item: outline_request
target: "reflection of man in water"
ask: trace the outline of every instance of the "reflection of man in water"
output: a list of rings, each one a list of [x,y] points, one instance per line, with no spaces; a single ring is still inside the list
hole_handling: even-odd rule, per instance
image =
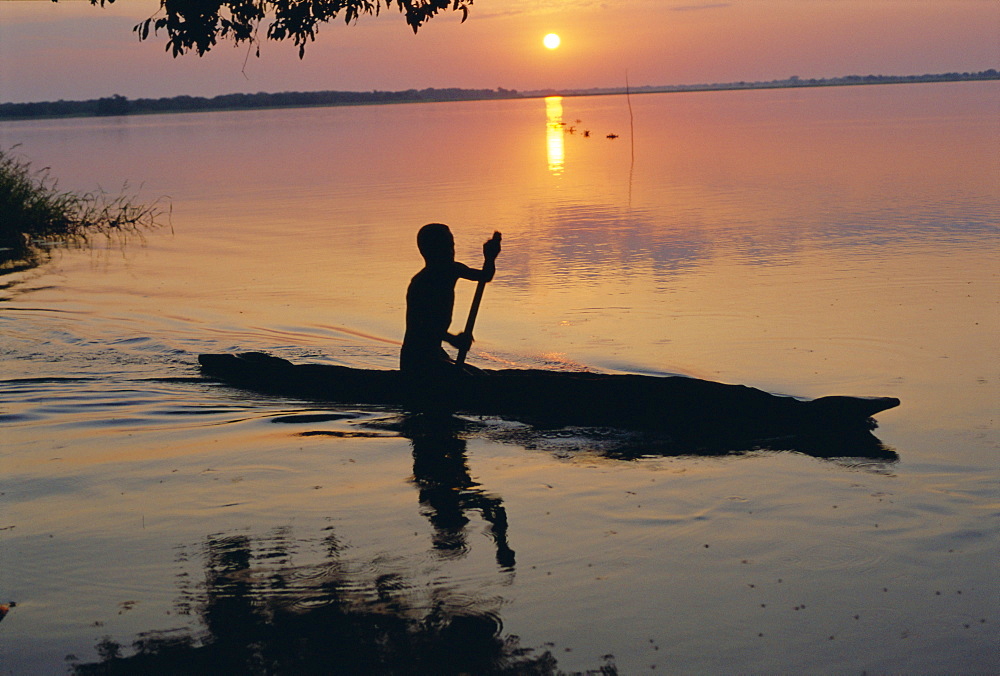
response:
[[[458,349],[468,349],[472,342],[472,336],[465,333],[451,334],[449,330],[453,314],[455,285],[458,279],[489,282],[495,275],[495,260],[500,251],[500,242],[493,238],[483,245],[484,263],[482,270],[473,269],[455,260],[454,238],[448,226],[438,223],[422,226],[417,236],[418,248],[425,261],[425,267],[412,278],[407,291],[406,329],[400,356],[401,371],[418,375],[442,375],[454,372],[454,363],[442,347],[443,340]]]
[[[470,521],[468,512],[476,510],[489,525],[489,534],[496,546],[496,561],[502,568],[512,571],[515,565],[515,553],[507,542],[508,523],[507,514],[502,499],[484,490],[471,476],[466,453],[466,443],[451,417],[438,418],[426,416],[408,416],[404,421],[403,435],[411,440],[413,452],[413,482],[419,489],[419,501],[434,528],[433,547],[445,557],[461,557],[467,553],[466,529]]]

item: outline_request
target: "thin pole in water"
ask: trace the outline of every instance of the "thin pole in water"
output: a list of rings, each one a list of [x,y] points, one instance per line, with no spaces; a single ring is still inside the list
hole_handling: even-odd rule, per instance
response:
[[[625,71],[626,93],[627,101],[630,117],[630,130],[631,156],[632,162],[634,165],[634,122],[630,96],[630,89],[628,71]]]

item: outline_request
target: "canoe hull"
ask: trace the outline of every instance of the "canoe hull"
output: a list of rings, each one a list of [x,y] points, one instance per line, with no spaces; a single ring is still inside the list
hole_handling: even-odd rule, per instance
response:
[[[204,354],[198,358],[204,373],[232,385],[263,392],[343,403],[395,406],[414,411],[443,411],[502,416],[537,424],[623,427],[656,430],[677,437],[707,438],[748,437],[763,438],[793,434],[868,431],[876,426],[871,416],[900,404],[898,399],[886,397],[826,397],[808,401],[770,394],[753,388],[678,376],[666,377],[508,369],[485,372],[483,376],[461,376],[444,383],[416,382],[397,371],[354,369],[335,365],[297,364],[262,353]]]

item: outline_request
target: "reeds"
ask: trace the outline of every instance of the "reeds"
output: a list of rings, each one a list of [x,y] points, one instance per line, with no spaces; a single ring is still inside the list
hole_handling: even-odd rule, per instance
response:
[[[8,150],[0,149],[0,272],[36,265],[41,251],[58,244],[82,246],[89,243],[92,235],[101,234],[110,238],[121,237],[158,226],[165,210],[162,198],[148,204],[137,203],[126,192],[129,186],[124,186],[120,195],[112,196],[102,191],[83,193],[60,191],[48,168],[36,170],[26,158],[15,153],[16,145]]]

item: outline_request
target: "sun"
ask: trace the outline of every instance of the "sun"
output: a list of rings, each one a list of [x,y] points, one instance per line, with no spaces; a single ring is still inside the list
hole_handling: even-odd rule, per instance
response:
[[[559,35],[554,33],[551,33],[544,36],[543,41],[544,46],[549,49],[553,50],[559,47],[561,43],[561,39]]]

